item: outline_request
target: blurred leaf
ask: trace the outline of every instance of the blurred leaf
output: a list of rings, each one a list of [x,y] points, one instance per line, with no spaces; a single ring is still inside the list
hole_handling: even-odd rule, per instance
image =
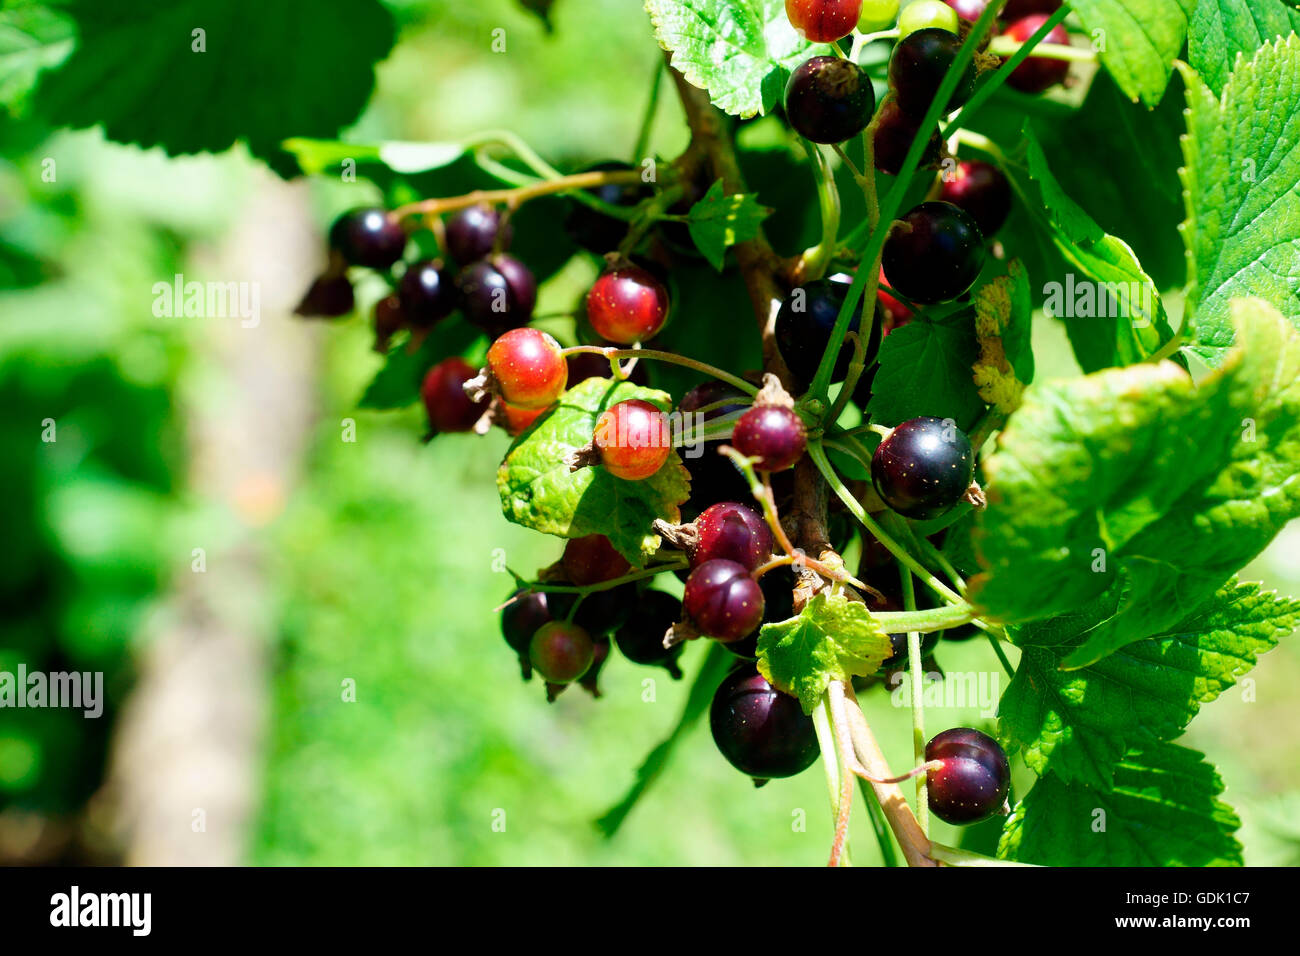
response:
[[[1300,11],[1288,8],[1277,0],[1200,0],[1191,19],[1189,34],[1189,63],[1216,96],[1221,95],[1228,83],[1239,54],[1250,60],[1258,49],[1266,43],[1300,30]]]
[[[406,174],[423,172],[444,167],[454,162],[466,153],[463,145],[456,143],[433,143],[387,142],[375,144],[356,144],[333,140],[290,138],[283,142],[283,148],[294,156],[303,172],[308,175],[315,175],[350,161],[357,163],[380,163],[396,173]]]

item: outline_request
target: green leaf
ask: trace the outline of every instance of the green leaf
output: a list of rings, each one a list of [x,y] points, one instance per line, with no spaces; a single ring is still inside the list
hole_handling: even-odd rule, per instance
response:
[[[359,164],[378,163],[399,174],[414,174],[448,166],[465,154],[465,147],[458,143],[423,143],[392,141],[373,144],[360,144],[324,139],[296,138],[286,139],[281,146],[294,157],[304,174],[313,175],[338,168],[349,161]]]
[[[1070,271],[1060,281],[1046,284],[1045,309],[1064,321],[1079,363],[1086,372],[1143,361],[1173,336],[1161,299],[1150,277],[1144,272],[1129,246],[1116,236],[1109,235],[1065,193],[1049,169],[1042,149],[1032,132],[1026,128],[1029,174],[1039,187],[1049,217],[1045,227],[1049,238],[1068,267],[1082,274],[1077,277]]]
[[[1189,34],[1189,63],[1216,96],[1221,95],[1235,66],[1238,55],[1242,55],[1248,60],[1266,43],[1300,30],[1300,11],[1289,8],[1277,0],[1200,0],[1191,19]]]
[[[1172,362],[1108,370],[1078,379],[1032,385],[985,465],[989,506],[979,515],[976,542],[983,571],[970,582],[971,598],[985,616],[1013,624],[1075,611],[1114,588],[1123,589],[1117,614],[1094,628],[1063,664],[1080,668],[1128,643],[1166,630],[1207,598],[1266,545],[1300,507],[1300,337],[1270,306],[1258,300],[1241,300],[1233,305],[1241,342],[1218,371],[1196,384]]]
[[[720,273],[723,269],[727,247],[755,238],[764,219],[771,214],[772,210],[759,204],[754,196],[746,194],[725,195],[722,180],[718,179],[710,188],[704,197],[693,205],[689,213],[688,229],[698,249]]]
[[[676,524],[689,491],[689,476],[675,451],[658,473],[642,481],[629,481],[613,476],[600,466],[585,467],[571,473],[565,459],[573,452],[590,444],[598,416],[613,404],[630,399],[643,399],[668,412],[672,406],[667,393],[605,378],[590,378],[569,389],[558,403],[517,438],[499,469],[497,483],[506,519],[545,533],[568,538],[598,533],[605,534],[617,550],[639,567],[658,549],[659,539],[650,528],[657,517]]]
[[[892,652],[890,640],[862,602],[819,593],[807,604],[799,615],[786,621],[766,624],[761,628],[758,643],[758,669],[773,686],[798,698],[805,712],[811,714],[830,682],[875,673]]]
[[[1188,28],[1188,20],[1198,0],[1071,0],[1070,6],[1095,42],[1104,42],[1100,54],[1102,62],[1123,91],[1134,101],[1141,100],[1150,108],[1158,104],[1169,81],[1173,62],[1181,52]]]
[[[963,429],[971,428],[985,408],[972,377],[972,368],[979,356],[973,317],[968,309],[935,321],[919,317],[883,337],[878,356],[879,367],[873,381],[868,410],[873,421],[891,427],[911,418],[923,415],[952,419]]]
[[[1300,328],[1300,191],[1295,187],[1300,178],[1300,38],[1292,34],[1285,42],[1262,47],[1252,60],[1241,63],[1225,85],[1221,101],[1196,77],[1188,72],[1188,134],[1184,140],[1187,221],[1182,229],[1191,267],[1187,309],[1196,326],[1193,350],[1212,366],[1221,363],[1233,340],[1228,307],[1232,297],[1251,295],[1267,299]]]
[[[1217,799],[1224,789],[1221,779],[1199,752],[1168,744],[1161,744],[1129,752],[1115,768],[1114,788],[1102,789],[1066,783],[1053,773],[1041,779],[1016,808],[1004,827],[998,857],[1048,866],[1218,866],[1243,864],[1241,847],[1234,835],[1241,822],[1231,808]]]
[[[280,160],[279,143],[289,135],[330,137],[358,116],[374,85],[373,66],[391,50],[395,36],[393,17],[378,0],[230,0],[217,4],[196,0],[175,0],[161,5],[153,0],[72,0],[67,9],[79,28],[78,46],[60,68],[45,73],[37,94],[37,106],[52,123],[79,128],[102,124],[109,139],[161,147],[171,154],[224,151],[243,139],[255,155]]]
[[[361,408],[387,410],[405,407],[417,401],[425,374],[434,365],[450,356],[463,354],[469,346],[477,340],[481,333],[465,321],[448,320],[437,325],[426,337],[417,350],[410,349],[407,341],[402,341],[392,347],[386,355],[384,364],[366,388],[358,403]]]
[[[1026,646],[1014,677],[999,706],[999,735],[1009,750],[1020,749],[1027,764],[1041,776],[1050,771],[1064,781],[1109,788],[1114,767],[1130,748],[1175,738],[1186,728],[1202,704],[1216,699],[1256,663],[1256,658],[1300,626],[1300,602],[1261,590],[1258,584],[1237,584],[1235,580],[1166,632],[1128,645],[1083,669],[1064,672],[1058,666],[1083,639],[1079,636],[1057,646]]]
[[[713,104],[726,112],[746,118],[768,109],[779,98],[768,75],[781,68],[790,70],[812,56],[829,52],[829,46],[809,44],[796,33],[784,13],[784,0],[644,0],[660,45],[671,53],[671,64],[692,84],[709,92]]]

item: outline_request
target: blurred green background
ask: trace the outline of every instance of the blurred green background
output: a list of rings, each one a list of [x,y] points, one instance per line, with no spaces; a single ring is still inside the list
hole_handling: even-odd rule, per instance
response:
[[[500,515],[493,475],[508,440],[454,435],[423,445],[421,412],[358,410],[358,398],[381,365],[363,319],[324,329],[286,314],[319,263],[322,225],[338,210],[379,196],[368,182],[281,182],[242,151],[178,159],[107,142],[98,131],[52,132],[26,111],[22,83],[0,81],[6,110],[0,130],[0,482],[6,518],[0,561],[0,668],[105,670],[110,707],[98,722],[62,711],[0,711],[0,862],[225,860],[264,864],[824,864],[832,828],[821,769],[757,790],[718,756],[701,724],[613,840],[603,840],[591,823],[629,787],[635,766],[673,726],[704,648],[690,648],[683,683],[612,657],[602,673],[603,700],[573,689],[548,707],[539,682],[522,683],[493,611],[512,587],[500,561],[526,573],[558,558],[560,543],[509,524]],[[509,127],[561,167],[631,154],[658,51],[637,3],[559,0],[552,34],[513,0],[394,4],[400,43],[378,69],[376,94],[347,139],[442,140],[485,128]],[[1268,655],[1252,675],[1253,702],[1235,690],[1207,708],[1184,739],[1221,767],[1251,863],[1300,863],[1300,765],[1285,731],[1296,724],[1300,650],[1292,640]],[[261,326],[240,330],[237,320],[154,317],[152,285],[175,275],[223,277],[247,259],[273,260],[283,288],[265,288]],[[231,670],[197,668],[190,687],[218,704],[191,721],[156,651],[185,629],[230,631]],[[214,747],[221,758],[176,770],[165,748],[144,757],[114,737],[167,725],[174,706],[179,727],[233,738]],[[910,763],[909,715],[876,689],[863,702],[893,766]],[[1245,575],[1300,594],[1300,530],[1291,529]],[[1073,372],[1068,343],[1053,323],[1038,322],[1040,377]],[[547,282],[539,311],[567,307],[596,265],[578,261]],[[677,105],[666,85],[651,148],[672,157],[687,139]],[[948,671],[998,671],[990,650],[979,642],[944,646],[939,659]],[[25,69],[67,46],[23,49],[0,31],[0,63]],[[992,723],[971,710],[930,708],[928,728]],[[937,838],[990,850],[995,828],[956,833],[937,823]],[[867,864],[879,858],[859,803],[853,856]],[[141,807],[156,774],[185,784]],[[203,548],[209,576],[196,583],[194,548]],[[490,50],[495,28],[506,30],[506,52]],[[57,422],[57,442],[41,441],[44,420]],[[192,826],[195,807],[211,814],[206,831]],[[46,159],[58,161],[55,183],[42,178]],[[233,781],[244,796],[211,796]],[[341,440],[346,419],[354,420],[356,441]]]

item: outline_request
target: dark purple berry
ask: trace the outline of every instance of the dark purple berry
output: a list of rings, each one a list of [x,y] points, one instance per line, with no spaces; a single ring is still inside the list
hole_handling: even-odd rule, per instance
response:
[[[598,699],[603,696],[598,686],[599,674],[610,653],[610,640],[605,637],[595,637],[593,641],[593,652],[591,664],[585,673],[579,679],[579,684],[594,697]]]
[[[875,108],[875,94],[870,80],[864,71],[850,60],[832,56],[818,56],[810,59],[795,69],[786,85],[784,103],[787,120],[799,134],[816,143],[831,144],[841,143],[861,133],[869,123]]]
[[[525,325],[530,321],[536,302],[536,282],[530,270],[514,257],[504,254],[474,263],[461,272],[457,279],[463,311],[468,319],[494,336]]]
[[[733,431],[732,446],[745,457],[759,459],[754,466],[759,471],[771,472],[781,471],[793,466],[804,453],[806,446],[806,432],[802,421],[792,409],[776,405],[755,405],[739,419]]]
[[[503,252],[508,249],[513,235],[512,228],[498,208],[487,204],[480,204],[462,210],[454,215],[446,224],[445,237],[448,254],[458,263],[465,266],[485,257],[494,251]]]
[[[871,469],[874,488],[889,507],[904,516],[922,520],[937,517],[947,512],[964,496],[974,477],[975,453],[967,436],[950,421],[933,417],[919,417],[900,424],[877,448],[872,459]]]
[[[398,294],[391,294],[377,301],[374,310],[375,350],[382,353],[387,352],[391,338],[408,325]]]
[[[750,634],[763,622],[764,600],[760,586],[744,565],[729,560],[713,560],[701,564],[692,571],[686,582],[683,604],[687,616],[701,633],[723,642],[738,640]]]
[[[489,403],[486,397],[478,402],[471,401],[464,389],[464,384],[478,374],[478,370],[460,357],[451,357],[433,366],[425,376],[421,389],[421,396],[429,420],[431,433],[450,433],[470,431],[488,408]]]
[[[916,31],[901,40],[894,49],[889,66],[889,80],[902,110],[918,121],[925,115],[945,76],[955,61],[962,44],[957,35],[943,29],[933,27]],[[971,61],[966,67],[944,111],[948,113],[962,106],[973,95],[976,76],[976,67]]]
[[[331,227],[329,234],[330,247],[341,255],[348,264],[385,271],[401,258],[407,243],[407,235],[398,219],[386,210],[376,207],[352,209],[338,217]]]
[[[715,694],[710,709],[710,727],[717,747],[732,766],[750,776],[761,780],[794,776],[811,766],[820,753],[813,721],[803,711],[797,699],[778,691],[750,665],[741,665],[724,679]]]
[[[852,282],[848,276],[834,276],[829,278],[816,280],[797,287],[782,301],[775,323],[775,332],[779,351],[791,371],[804,385],[812,381]],[[841,346],[831,381],[841,381],[845,378],[853,352],[852,343],[846,340]],[[862,314],[861,298],[849,322],[848,331],[859,332]]]
[[[355,304],[353,288],[347,276],[326,274],[316,278],[295,310],[296,315],[311,318],[335,318],[347,315],[352,312]]]
[[[885,243],[882,262],[889,286],[916,303],[931,304],[952,300],[968,291],[977,279],[984,265],[986,254],[983,236],[973,217],[962,209],[947,202],[932,201],[919,204],[902,219],[904,226],[893,229]]]
[[[765,519],[751,507],[735,502],[724,502],[710,506],[694,522],[699,539],[689,553],[692,567],[696,567],[708,561],[723,559],[739,563],[752,572],[772,557],[773,535]]]
[[[646,590],[614,635],[614,641],[620,652],[629,660],[636,664],[665,667],[674,679],[680,679],[682,675],[677,662],[684,648],[682,643],[666,649],[663,644],[667,630],[681,619],[682,606],[679,600],[661,591]]]
[[[410,265],[400,280],[398,291],[403,313],[412,326],[419,329],[426,329],[450,314],[457,305],[457,294],[450,272],[441,260],[420,260]]]
[[[512,595],[512,599],[502,609],[500,619],[501,631],[508,645],[519,657],[524,679],[531,677],[531,663],[528,657],[529,647],[532,637],[541,626],[565,615],[571,605],[571,596],[544,592],[525,591],[521,590]]]
[[[1004,807],[1010,787],[1010,767],[1005,753],[995,740],[982,732],[968,728],[956,728],[939,733],[925,747],[925,761],[941,761],[944,766],[927,772],[927,789],[929,808],[940,820],[957,825],[976,823],[997,813]]]
[[[891,99],[883,105],[873,135],[873,157],[875,168],[890,175],[897,176],[901,170],[908,152],[919,130],[918,120],[902,110],[896,100]],[[931,167],[939,161],[943,143],[936,124],[918,163],[918,168]]]

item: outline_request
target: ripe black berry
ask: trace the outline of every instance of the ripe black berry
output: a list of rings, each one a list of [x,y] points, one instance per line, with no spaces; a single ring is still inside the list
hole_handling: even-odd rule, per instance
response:
[[[378,300],[374,308],[375,351],[387,352],[391,338],[407,325],[407,320],[402,308],[399,295],[391,294]]]
[[[648,590],[643,593],[625,621],[614,634],[614,641],[620,652],[633,663],[651,666],[663,666],[674,679],[680,679],[682,675],[677,663],[685,645],[678,644],[666,649],[663,645],[665,635],[669,628],[681,619],[681,602],[670,595],[656,590]]]
[[[919,130],[917,120],[901,109],[896,100],[890,100],[881,107],[879,118],[873,134],[873,157],[875,168],[890,175],[898,175],[913,141]],[[918,168],[926,168],[938,162],[943,146],[937,123],[918,163]]]
[[[993,236],[1005,222],[1010,212],[1012,199],[1011,187],[1006,177],[997,167],[983,161],[963,160],[943,180],[939,198],[964,210],[974,219],[982,235],[986,238]]]
[[[699,540],[689,552],[692,567],[696,567],[708,561],[722,559],[737,562],[752,571],[770,559],[773,547],[773,535],[765,519],[752,508],[736,502],[724,502],[709,506],[694,522]]]
[[[398,293],[404,315],[413,327],[421,329],[428,328],[451,313],[457,305],[457,293],[449,271],[441,260],[428,259],[412,263],[403,275],[398,287]]]
[[[929,809],[941,820],[956,825],[971,824],[988,818],[1003,808],[1010,787],[1010,767],[1005,753],[994,739],[985,734],[971,728],[956,728],[939,733],[925,747],[925,761],[943,761],[940,769],[927,771],[927,780]]]
[[[850,60],[832,56],[818,56],[798,66],[787,83],[784,102],[788,122],[799,134],[816,143],[833,144],[843,142],[861,133],[869,123],[875,108],[875,95],[870,80],[862,69]]]
[[[902,220],[904,226],[892,230],[884,246],[882,262],[888,285],[916,303],[932,304],[951,300],[967,292],[977,279],[984,265],[986,254],[984,238],[972,216],[952,203],[934,201],[923,203],[911,210]]]
[[[628,225],[627,221],[612,217],[575,201],[572,205],[564,224],[565,231],[576,244],[589,251],[602,255],[616,248],[627,233]],[[610,205],[632,207],[653,195],[653,189],[645,183],[608,184],[586,190],[590,195]],[[614,161],[605,161],[586,168],[583,172],[604,171],[629,171],[634,168],[626,163]]]
[[[564,684],[574,681],[586,673],[593,661],[594,647],[592,639],[584,629],[574,623],[565,621],[552,621],[541,626],[533,635],[529,644],[529,658],[533,667],[549,683]]]
[[[764,610],[764,598],[758,583],[743,564],[727,560],[713,560],[701,564],[693,570],[687,580],[683,603],[687,615],[701,633],[723,642],[738,640],[750,634],[761,624]]]
[[[891,57],[889,68],[889,82],[895,93],[900,107],[918,120],[925,115],[945,76],[957,57],[962,42],[957,35],[943,29],[927,28],[911,33],[897,44]],[[951,112],[965,103],[974,92],[976,70],[973,62],[967,64],[961,78],[944,111]]]
[[[717,747],[733,767],[758,780],[795,776],[817,761],[819,749],[813,722],[803,711],[797,699],[776,690],[750,665],[741,665],[726,677],[715,693],[710,709],[710,727]]]
[[[464,389],[464,384],[478,374],[478,370],[460,357],[451,357],[432,367],[422,382],[421,395],[429,420],[431,433],[458,432],[469,432],[486,411],[489,403],[486,398],[478,402],[471,401]]]
[[[445,232],[447,251],[455,261],[465,266],[487,256],[494,251],[503,252],[508,249],[514,232],[498,208],[484,203],[460,211],[447,222]]]
[[[781,471],[793,466],[803,454],[806,447],[806,432],[802,421],[792,409],[776,405],[755,405],[739,419],[733,431],[732,444],[745,457],[759,459],[754,466],[757,470],[768,472]]]
[[[351,313],[355,304],[353,288],[346,274],[335,275],[325,274],[315,279],[294,312],[298,315],[311,318],[337,318]]]
[[[350,264],[381,270],[388,269],[401,258],[407,243],[407,235],[400,223],[392,214],[382,208],[365,207],[351,210],[339,216],[332,225],[329,234],[330,248],[337,252]]]
[[[974,475],[975,455],[968,437],[950,421],[932,417],[919,417],[900,424],[877,448],[872,459],[871,471],[874,485],[883,500],[895,511],[910,518],[927,519],[944,514],[960,500],[970,485]]]
[[[763,624],[782,622],[794,616],[793,601],[793,592],[797,582],[796,576],[789,566],[775,568],[765,573],[759,580],[760,587],[764,597],[764,605]],[[751,660],[756,659],[759,631],[755,630],[747,637],[722,645],[729,651],[738,657]]]
[[[629,582],[612,588],[588,593],[572,616],[573,621],[586,630],[593,638],[610,633],[624,623],[639,599],[637,582]]]
[[[775,332],[779,351],[792,373],[805,384],[812,380],[830,339],[831,333],[851,285],[851,279],[844,277],[831,277],[810,282],[796,288],[782,301],[775,323]],[[832,381],[843,381],[853,353],[852,344],[846,340],[842,345],[835,365]],[[861,323],[862,304],[860,299],[848,327],[848,331],[859,332]]]
[[[465,315],[470,321],[494,335],[526,325],[530,321],[536,301],[536,283],[531,271],[516,258],[504,254],[474,263],[459,274],[457,281]]]

